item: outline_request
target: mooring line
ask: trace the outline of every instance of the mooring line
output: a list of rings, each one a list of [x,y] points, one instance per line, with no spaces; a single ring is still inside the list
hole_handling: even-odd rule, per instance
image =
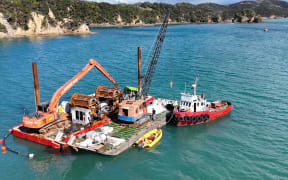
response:
[[[19,152],[12,149],[8,147],[7,148],[6,142],[5,142],[8,137],[12,134],[12,130],[9,130],[8,134],[5,135],[5,136],[1,141],[3,145],[2,145],[1,149],[4,154],[6,151],[7,150],[13,153],[24,156],[29,157],[31,160],[34,156],[34,154],[30,153],[28,154]]]

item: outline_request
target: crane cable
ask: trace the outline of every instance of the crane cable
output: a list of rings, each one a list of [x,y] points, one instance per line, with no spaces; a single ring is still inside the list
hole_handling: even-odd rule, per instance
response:
[[[170,88],[174,87],[173,86],[173,63],[172,59],[173,61],[172,46],[172,35],[173,35],[171,30],[170,41],[170,48],[169,55],[169,59],[170,69],[169,67],[170,75]]]

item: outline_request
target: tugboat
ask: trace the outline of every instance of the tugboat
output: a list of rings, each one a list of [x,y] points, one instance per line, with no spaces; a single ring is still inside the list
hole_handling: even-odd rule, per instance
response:
[[[181,93],[181,100],[176,108],[174,108],[174,115],[175,113],[174,123],[178,126],[192,125],[210,121],[217,118],[227,114],[228,113],[233,109],[232,103],[227,101],[220,100],[212,102],[207,102],[206,98],[204,94],[198,95],[196,93],[198,78],[196,77],[194,82],[195,83],[191,85],[194,90],[194,94],[185,93]]]

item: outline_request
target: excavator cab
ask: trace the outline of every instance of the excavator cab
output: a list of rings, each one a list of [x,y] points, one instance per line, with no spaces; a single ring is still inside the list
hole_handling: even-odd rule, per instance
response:
[[[47,102],[42,102],[38,104],[37,105],[37,110],[40,111],[44,112],[48,112],[49,103],[51,102],[45,101]]]

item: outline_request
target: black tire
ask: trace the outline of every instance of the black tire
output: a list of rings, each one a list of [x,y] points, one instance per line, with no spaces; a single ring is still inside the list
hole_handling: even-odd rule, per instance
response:
[[[189,116],[189,122],[192,123],[193,121],[193,116]]]
[[[178,116],[177,120],[179,121],[177,122],[181,122],[185,119],[184,118],[183,116]]]
[[[201,121],[205,121],[206,117],[205,113],[204,115],[203,113],[201,116]]]
[[[196,116],[193,115],[192,118],[192,122],[195,123],[197,122],[197,120]]]
[[[184,119],[186,122],[189,122],[189,116],[185,116]]]
[[[205,120],[206,119],[205,121],[209,120],[210,118],[209,114],[204,115],[206,116]]]
[[[196,118],[197,122],[201,122],[201,116],[196,116]]]

